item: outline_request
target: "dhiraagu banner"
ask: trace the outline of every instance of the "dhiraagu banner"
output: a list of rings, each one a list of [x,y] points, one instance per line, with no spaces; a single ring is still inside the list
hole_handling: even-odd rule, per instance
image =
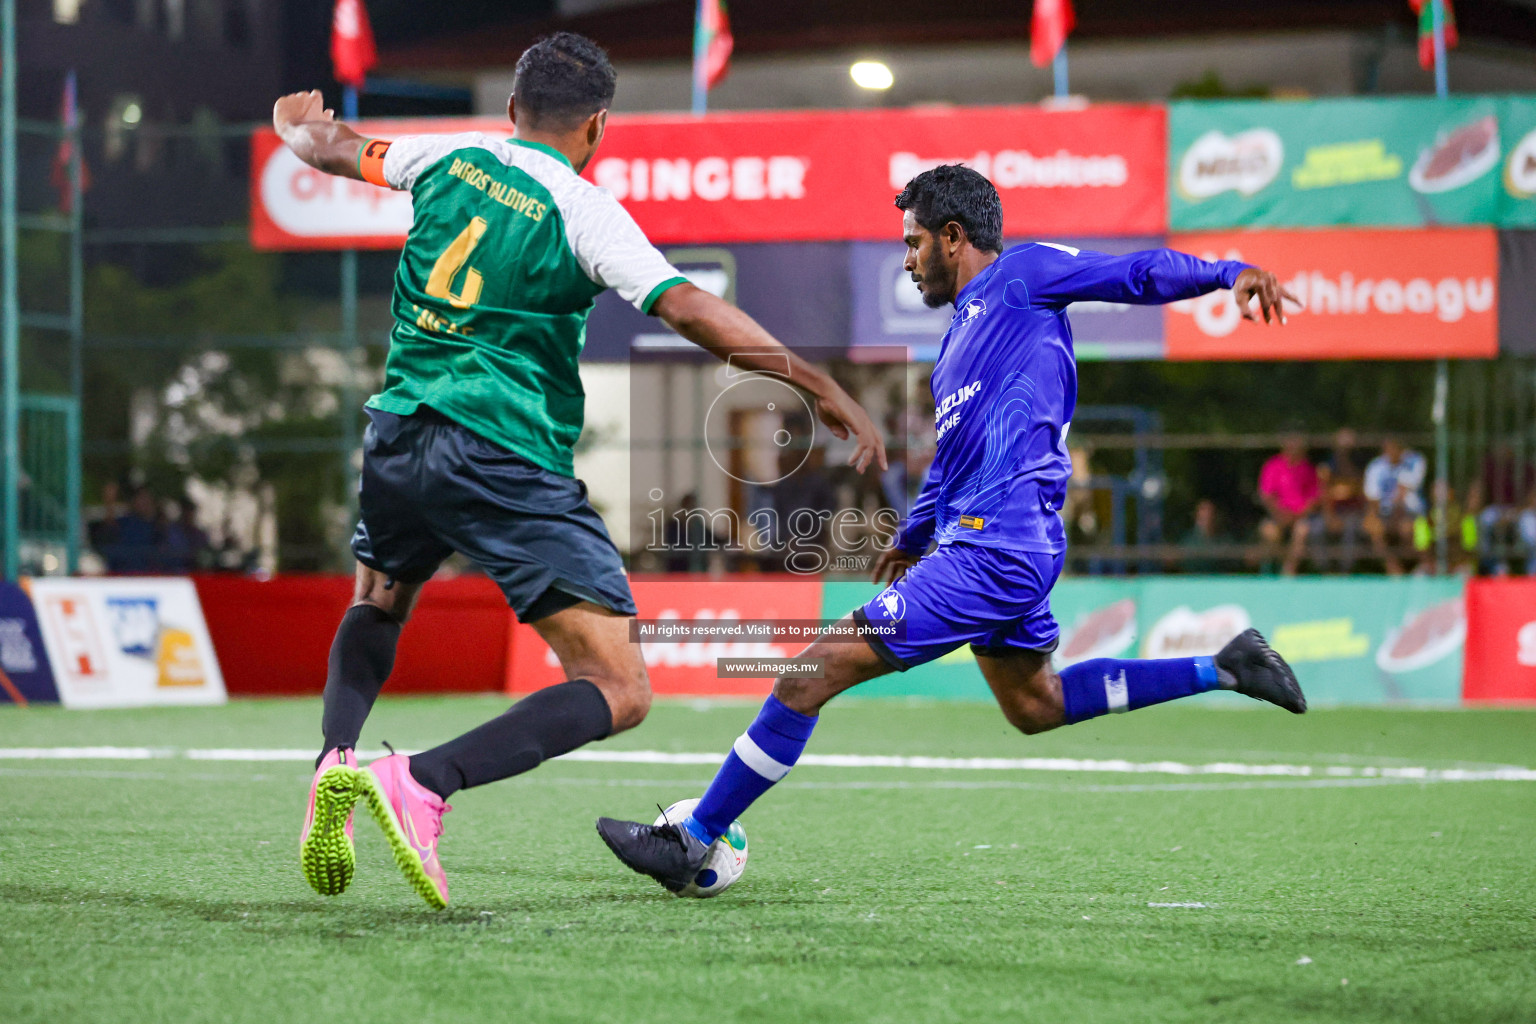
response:
[[[1430,98],[1185,102],[1170,105],[1170,219],[1175,232],[1226,227],[1400,226],[1529,223],[1536,215],[1528,201],[1536,186],[1525,178],[1525,162],[1518,163],[1515,192],[1506,187],[1506,159],[1536,127],[1536,99],[1472,95],[1441,100]]]
[[[1313,704],[1452,703],[1459,702],[1466,623],[1462,580],[1425,577],[1287,578],[1222,577],[1073,578],[1062,580],[1052,595],[1052,608],[1063,630],[1055,659],[1058,668],[1096,658],[1169,658],[1212,654],[1244,628],[1257,627],[1289,661]],[[990,699],[990,693],[967,647],[939,660],[901,674],[894,673],[858,686],[848,696]],[[830,582],[824,588],[822,617],[836,619],[879,592],[869,584]],[[1233,694],[1214,694],[1198,699],[1249,703]]]

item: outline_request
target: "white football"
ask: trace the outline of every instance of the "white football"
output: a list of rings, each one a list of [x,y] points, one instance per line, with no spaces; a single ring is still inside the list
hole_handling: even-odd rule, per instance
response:
[[[729,828],[711,847],[699,872],[692,883],[676,895],[687,897],[704,898],[716,896],[728,889],[742,876],[748,856],[748,844],[746,835],[739,822],[735,820]],[[666,808],[653,824],[658,825],[669,823],[679,824],[689,816],[699,802],[696,798],[679,801]]]

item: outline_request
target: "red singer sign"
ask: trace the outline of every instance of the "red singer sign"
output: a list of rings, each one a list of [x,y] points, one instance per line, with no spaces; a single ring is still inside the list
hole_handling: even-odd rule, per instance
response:
[[[612,118],[603,144],[585,174],[617,195],[654,242],[667,243],[896,239],[900,223],[891,201],[913,175],[942,163],[966,163],[987,176],[1000,190],[1008,235],[1077,236],[1156,235],[1166,231],[1166,112],[1151,105],[1101,105],[1075,109],[1016,107],[736,114],[712,116],[633,116]],[[388,248],[401,244],[410,221],[410,199],[365,184],[327,177],[304,166],[267,130],[253,137],[252,242],[263,249]],[[362,123],[358,130],[378,136],[475,130],[504,135],[510,126],[498,119]]]

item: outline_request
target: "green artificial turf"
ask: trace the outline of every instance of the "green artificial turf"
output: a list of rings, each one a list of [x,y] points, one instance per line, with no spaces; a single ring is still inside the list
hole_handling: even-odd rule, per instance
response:
[[[239,763],[171,756],[147,760],[0,760],[0,1020],[15,1021],[481,1022],[906,1021],[1533,1022],[1536,1010],[1536,781],[1439,783],[1070,772],[801,767],[743,819],[752,847],[744,880],[714,901],[677,900],[615,862],[591,829],[598,814],[652,818],[655,806],[700,792],[708,767],[557,762],[516,780],[456,795],[441,848],[454,903],[436,914],[404,885],[371,821],[360,816],[357,880],[345,895],[327,900],[309,891],[298,869],[297,842],[310,772],[302,762]],[[1356,766],[1536,767],[1536,712],[1323,709],[1298,719],[1270,709],[1159,708],[1026,739],[987,706],[869,702],[830,708],[811,746],[812,753],[1028,756]],[[303,748],[318,739],[317,701],[256,701],[220,708],[81,713],[0,709],[0,747]],[[753,714],[751,706],[660,703],[641,729],[593,748],[723,752]],[[383,700],[363,743],[428,746],[501,710],[500,699]]]

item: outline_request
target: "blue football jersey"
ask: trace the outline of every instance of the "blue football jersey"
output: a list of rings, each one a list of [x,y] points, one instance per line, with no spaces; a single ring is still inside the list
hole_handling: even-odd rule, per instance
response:
[[[956,542],[1033,552],[1060,553],[1067,545],[1060,513],[1071,471],[1066,440],[1078,396],[1072,334],[1065,308],[1074,301],[1157,304],[1195,297],[1233,284],[1247,264],[1231,261],[1210,262],[1162,248],[1116,256],[1047,243],[1030,243],[1007,250],[961,290],[931,378],[938,450],[896,544],[904,550],[920,554],[932,539],[942,545]]]

